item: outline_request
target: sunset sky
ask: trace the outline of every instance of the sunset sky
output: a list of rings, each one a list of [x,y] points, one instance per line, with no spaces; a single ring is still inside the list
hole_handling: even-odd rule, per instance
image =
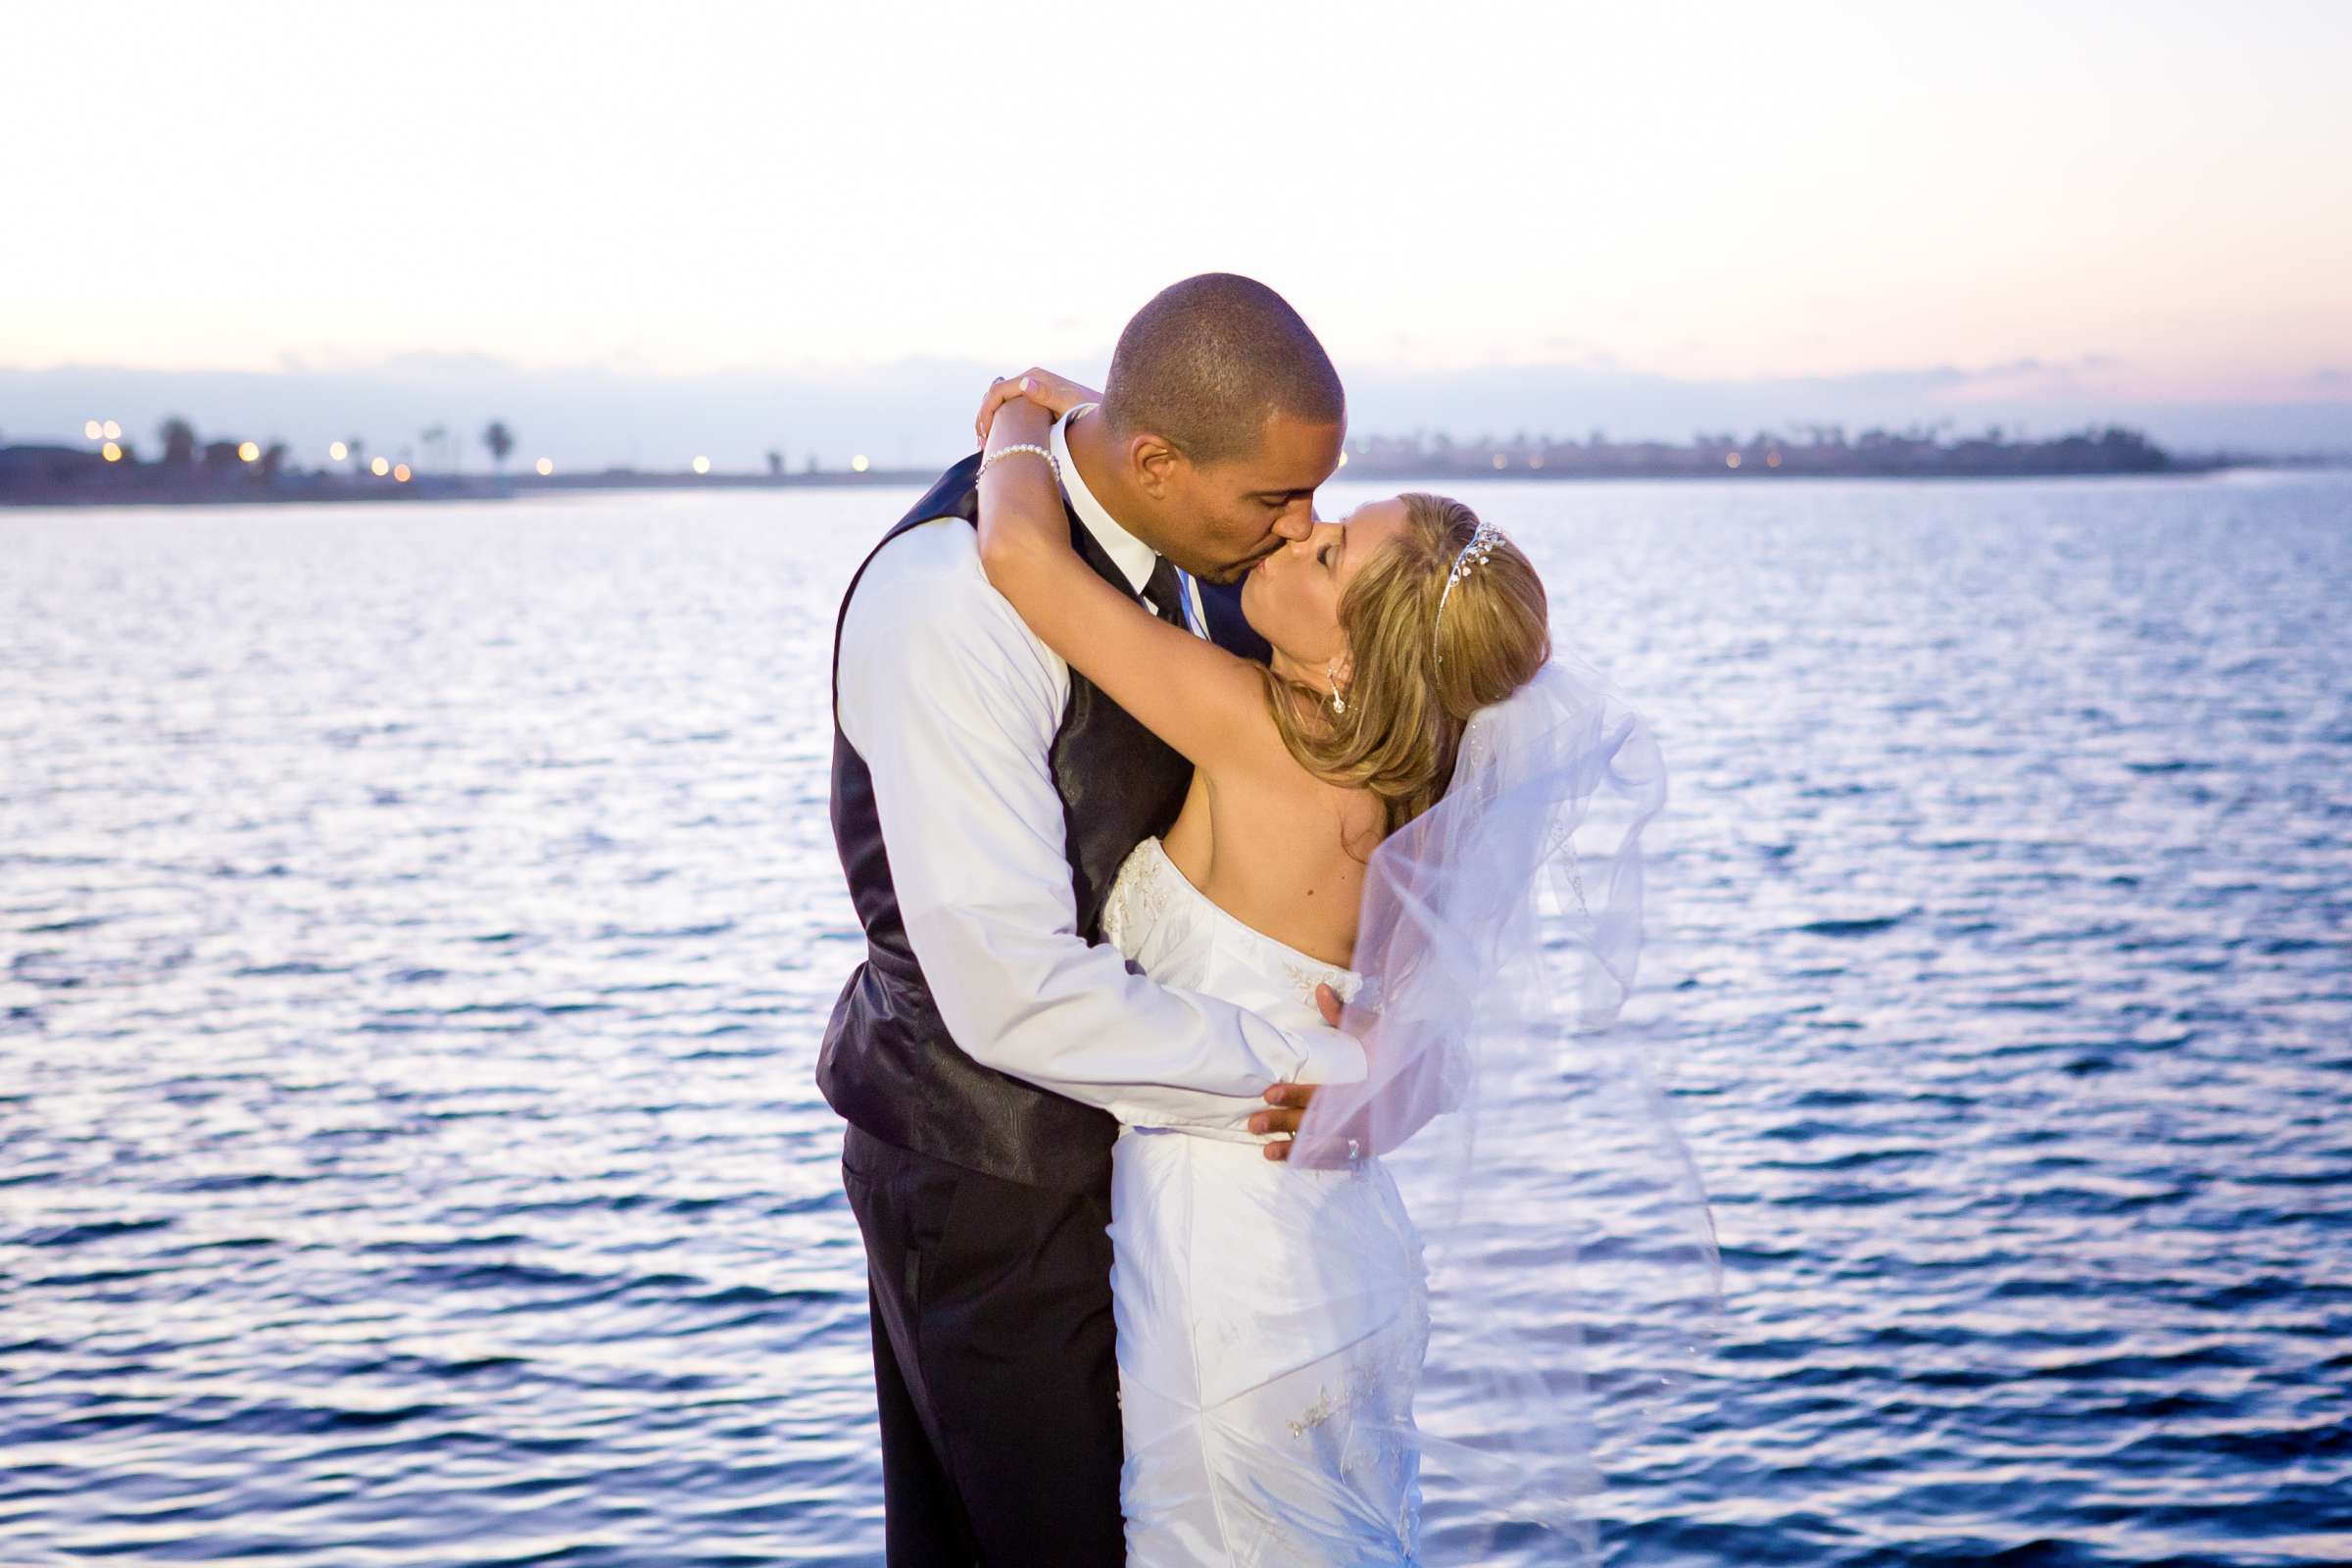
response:
[[[1250,272],[1286,293],[1353,381],[1403,389],[1389,418],[1445,422],[1435,388],[1500,371],[1707,389],[1935,378],[1931,406],[2290,409],[2301,432],[2352,395],[2352,6],[1976,2],[1966,7],[1443,5],[447,5],[404,4],[47,7],[12,12],[0,114],[0,430],[35,434],[39,400],[112,370],[130,399],[159,372],[242,371],[308,379],[486,376],[548,388],[570,376],[661,387],[914,381],[935,361],[962,403],[971,366],[1034,361],[1099,370],[1126,315],[1165,281],[1209,268]],[[904,439],[926,440],[941,416],[924,411]]]

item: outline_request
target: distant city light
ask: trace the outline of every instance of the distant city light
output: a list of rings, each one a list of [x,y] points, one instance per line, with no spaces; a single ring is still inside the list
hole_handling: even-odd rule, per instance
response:
[[[122,434],[122,428],[118,421],[110,419],[103,422],[103,434],[110,441],[119,439]]]
[[[344,461],[349,455],[347,444],[339,440],[331,443],[329,450],[330,460],[338,462]]]
[[[1776,450],[1768,453],[1766,460],[1768,466],[1776,468],[1781,466],[1783,461],[1782,454]]]
[[[102,449],[102,455],[105,461],[110,464],[120,462],[122,456],[122,450],[117,442],[109,440]]]
[[[100,421],[93,419],[85,421],[84,432],[86,438],[92,440],[102,439],[103,434],[103,427]]]
[[[1339,466],[1345,468],[1349,461],[1348,456],[1344,449],[1340,456]]]
[[[258,461],[261,455],[261,450],[258,444],[249,440],[240,444],[238,454],[241,460],[249,464]]]
[[[372,461],[370,467],[371,472],[378,476],[383,476],[390,472],[390,465],[386,459],[379,457]]]
[[[1531,468],[1541,468],[1544,466],[1545,459],[1542,453],[1530,455],[1529,464]]]
[[[552,460],[543,457],[536,461],[536,471],[542,476],[550,476],[554,471],[554,466]]]
[[[1500,453],[1493,454],[1492,463],[1493,467],[1499,470],[1507,466],[1507,457]]]
[[[867,457],[861,454],[853,457],[851,465],[853,470],[858,472],[868,471],[869,464]]]
[[[412,478],[412,469],[405,464],[394,466],[393,476],[396,482],[406,483]]]
[[[710,464],[708,456],[698,456],[692,462],[693,470],[698,474],[708,474],[710,469]]]
[[[1736,469],[1740,467],[1741,463],[1741,457],[1740,453],[1735,452],[1726,455],[1726,464],[1729,468]]]

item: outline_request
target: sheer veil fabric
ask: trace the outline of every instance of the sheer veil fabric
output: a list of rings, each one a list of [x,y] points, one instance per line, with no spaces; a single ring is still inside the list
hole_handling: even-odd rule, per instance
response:
[[[1707,1198],[1671,1112],[1657,1042],[1621,1021],[1644,942],[1643,839],[1666,804],[1666,768],[1648,725],[1583,658],[1558,646],[1535,681],[1471,719],[1446,797],[1376,850],[1367,876],[1354,966],[1365,978],[1343,1024],[1364,1042],[1372,1070],[1364,1083],[1322,1089],[1299,1128],[1293,1161],[1320,1167],[1379,1153],[1425,1243],[1432,1331],[1419,1394],[1406,1420],[1420,1451],[1430,1561],[1505,1561],[1510,1544],[1547,1540],[1542,1560],[1558,1562],[1562,1538],[1586,1559],[1597,1550],[1592,1513],[1604,1474],[1664,1418],[1720,1327],[1721,1267]]]

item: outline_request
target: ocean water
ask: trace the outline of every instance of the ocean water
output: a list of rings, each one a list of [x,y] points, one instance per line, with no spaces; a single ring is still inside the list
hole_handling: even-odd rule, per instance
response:
[[[0,1564],[216,1561],[310,1565],[876,1563],[880,1524],[860,1249],[837,1183],[839,1129],[810,1081],[820,1022],[858,950],[826,827],[825,664],[834,604],[858,553],[909,497],[840,491],[573,497],[496,506],[0,513]],[[2352,1560],[2352,474],[2062,482],[1479,484],[1460,491],[1544,566],[1558,624],[1650,713],[1672,769],[1669,930],[1628,1017],[1677,1048],[1673,1097],[1714,1202],[1725,1261],[1725,1330],[1662,1429],[1612,1479],[1599,1521],[1612,1564],[2312,1564]]]

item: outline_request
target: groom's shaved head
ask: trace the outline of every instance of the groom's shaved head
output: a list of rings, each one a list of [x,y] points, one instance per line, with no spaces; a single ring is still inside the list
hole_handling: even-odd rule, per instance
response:
[[[1100,415],[1069,427],[1070,450],[1083,477],[1123,527],[1180,567],[1209,581],[1226,583],[1312,531],[1314,493],[1344,460],[1345,398],[1330,359],[1298,314],[1275,292],[1254,280],[1228,273],[1206,273],[1170,285],[1138,312],[1118,339]]]
[[[1110,426],[1123,436],[1146,434],[1161,437],[1197,465],[1207,466],[1256,452],[1269,419],[1280,415],[1311,425],[1337,425],[1345,421],[1345,400],[1340,378],[1319,342],[1296,311],[1271,288],[1236,273],[1203,273],[1168,286],[1137,313],[1117,340],[1102,408]]]

